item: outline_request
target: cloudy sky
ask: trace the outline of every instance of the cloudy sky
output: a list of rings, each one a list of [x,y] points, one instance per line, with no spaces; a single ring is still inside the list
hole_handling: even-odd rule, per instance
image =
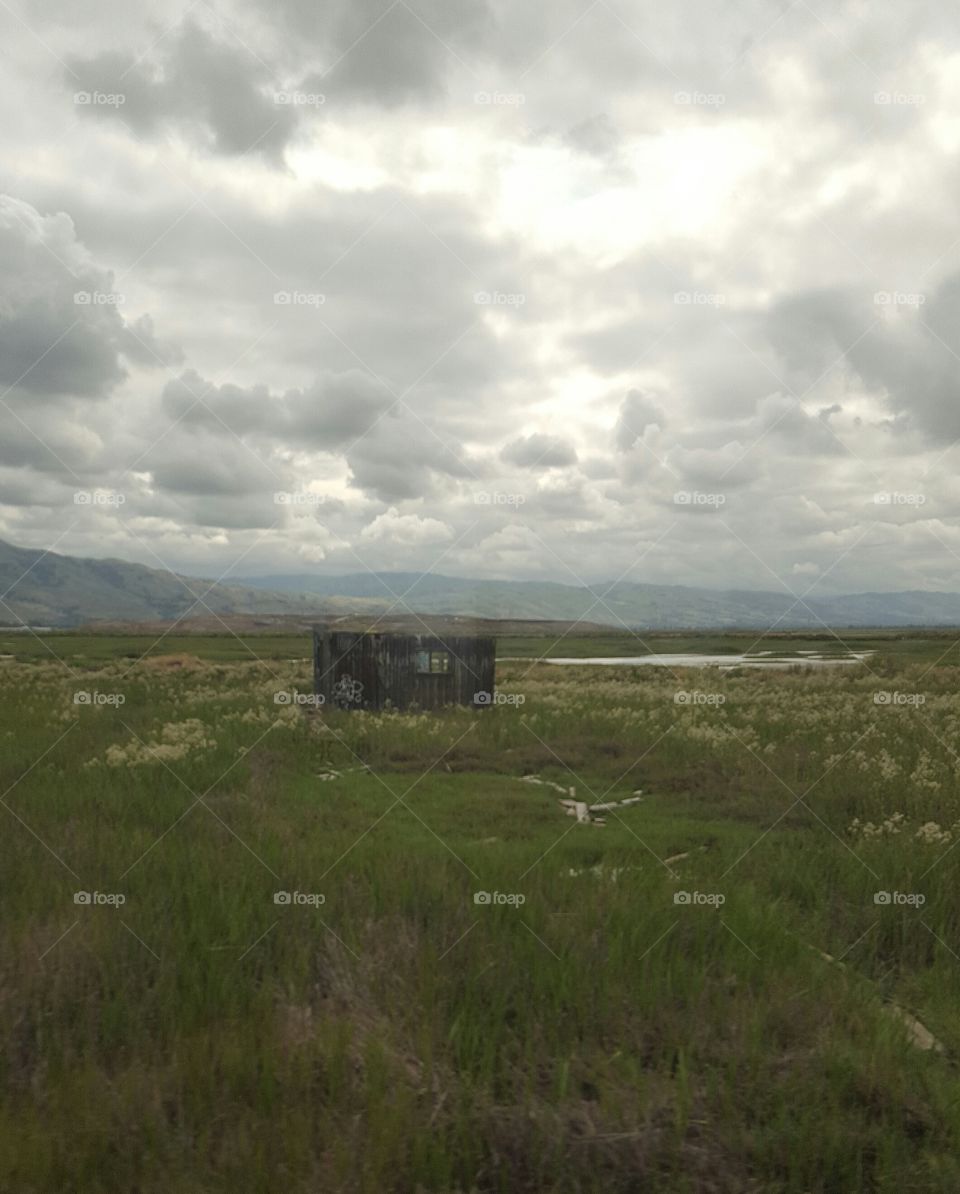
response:
[[[0,539],[81,556],[115,556],[207,576],[394,568],[572,582],[616,579],[833,593],[878,589],[960,589],[960,9],[927,0],[887,8],[844,0],[741,0],[645,5],[625,0],[330,0],[158,0],[11,0],[0,5],[3,52],[0,207]]]

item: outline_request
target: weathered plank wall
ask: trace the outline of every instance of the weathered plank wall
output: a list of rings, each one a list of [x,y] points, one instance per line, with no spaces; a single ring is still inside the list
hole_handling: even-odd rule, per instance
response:
[[[314,688],[327,706],[348,708],[379,709],[389,706],[402,710],[414,706],[428,710],[454,704],[484,707],[484,699],[476,700],[477,694],[494,692],[496,639],[489,636],[448,636],[381,634],[365,634],[347,631],[327,631],[317,627],[314,632]],[[446,651],[450,657],[450,672],[443,674],[419,674],[417,668],[418,651]]]

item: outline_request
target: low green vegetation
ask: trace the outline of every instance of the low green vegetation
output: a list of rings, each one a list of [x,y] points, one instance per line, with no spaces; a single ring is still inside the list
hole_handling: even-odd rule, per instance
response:
[[[82,668],[98,662],[119,661],[131,665],[143,659],[187,654],[204,660],[241,661],[310,659],[311,641],[302,634],[239,634],[225,631],[219,634],[197,635],[172,633],[95,635],[85,631],[67,631],[36,634],[25,631],[3,633],[0,629],[0,656],[11,656],[18,661],[63,662],[74,668]]]
[[[872,636],[868,663],[847,668],[772,671],[553,666],[536,662],[547,643],[501,643],[500,654],[531,656],[498,666],[499,706],[393,716],[319,710],[310,705],[309,643],[302,638],[214,637],[153,640],[19,635],[0,667],[1,918],[0,933],[0,1190],[21,1194],[316,1191],[567,1192],[952,1192],[960,1189],[958,833],[960,818],[960,668],[950,638]],[[594,826],[564,816],[560,792],[523,776],[556,783],[590,804],[644,794]],[[718,652],[718,636],[656,639],[655,650]],[[825,648],[815,638],[757,645],[779,652]],[[610,653],[641,654],[635,639]]]

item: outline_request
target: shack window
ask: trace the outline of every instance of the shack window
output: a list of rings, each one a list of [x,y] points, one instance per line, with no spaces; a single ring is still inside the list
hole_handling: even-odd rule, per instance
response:
[[[436,651],[422,650],[417,652],[417,674],[449,674],[451,670],[450,654],[445,651]]]

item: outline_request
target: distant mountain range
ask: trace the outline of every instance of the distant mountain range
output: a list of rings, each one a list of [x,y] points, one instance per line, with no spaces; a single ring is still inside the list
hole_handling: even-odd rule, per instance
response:
[[[466,579],[431,574],[391,572],[374,574],[370,572],[332,577],[303,574],[244,578],[244,585],[291,593],[312,593],[323,597],[356,598],[393,604],[398,597],[418,613],[467,615],[486,618],[588,620],[617,627],[660,629],[770,629],[823,629],[824,624],[834,627],[960,626],[960,594],[916,591],[805,598],[803,604],[786,592],[723,590],[626,582],[593,584],[589,588],[551,582]]]
[[[15,547],[0,541],[0,624],[65,627],[101,620],[134,622],[178,619],[192,608],[195,614],[293,614],[317,618],[410,609],[420,614],[587,622],[642,629],[813,629],[849,627],[960,626],[960,594],[916,591],[808,598],[801,605],[789,594],[629,583],[597,584],[589,588],[552,582],[461,579],[427,573],[361,573],[343,576],[273,575],[216,583],[113,559],[85,559]]]
[[[173,573],[115,559],[85,559],[15,547],[0,540],[0,625],[15,626],[25,623],[31,626],[68,627],[96,620],[142,621],[178,618],[192,608],[195,614],[315,613],[343,611],[339,603],[324,601],[316,596],[266,592],[260,587],[249,587],[180,577]]]

